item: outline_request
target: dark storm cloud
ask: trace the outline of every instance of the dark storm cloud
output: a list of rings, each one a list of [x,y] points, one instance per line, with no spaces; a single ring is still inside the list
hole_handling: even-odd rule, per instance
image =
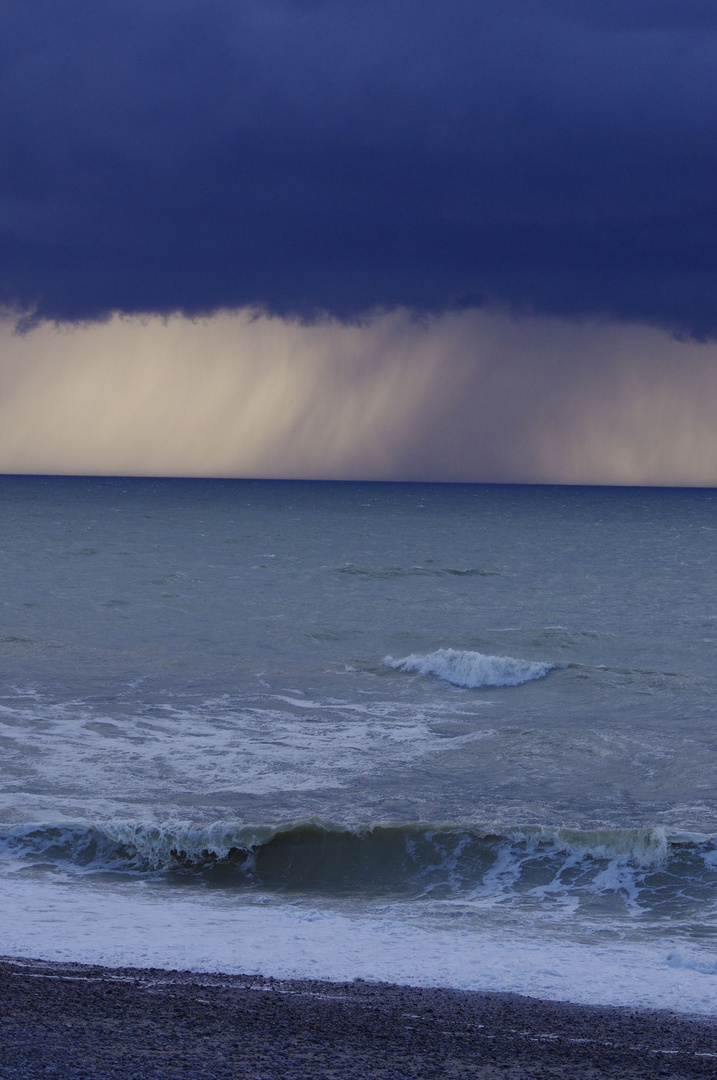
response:
[[[409,306],[423,313],[494,302],[527,311],[648,321],[699,337],[717,333],[717,2],[454,0],[314,0],[241,2],[6,0],[0,5],[0,305],[35,319],[101,319],[111,312],[196,314],[246,306],[309,319],[322,312],[348,319],[377,307]]]

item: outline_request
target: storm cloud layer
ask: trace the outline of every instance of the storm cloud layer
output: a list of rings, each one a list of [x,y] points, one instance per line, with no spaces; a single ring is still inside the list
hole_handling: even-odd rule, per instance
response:
[[[101,0],[5,0],[0,6],[0,305],[22,323],[104,319],[112,313],[201,315],[241,307],[310,321],[325,314],[345,321],[398,306],[425,314],[489,304],[527,313],[646,322],[701,339],[717,335],[717,5],[709,0],[633,1],[290,0]]]

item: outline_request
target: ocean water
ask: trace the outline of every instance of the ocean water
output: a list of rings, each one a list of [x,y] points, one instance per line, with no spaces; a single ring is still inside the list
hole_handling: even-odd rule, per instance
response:
[[[354,978],[513,991],[569,1000],[717,1012],[717,722],[715,705],[717,496],[713,491],[449,485],[0,477],[2,602],[0,633],[0,954],[286,976]]]

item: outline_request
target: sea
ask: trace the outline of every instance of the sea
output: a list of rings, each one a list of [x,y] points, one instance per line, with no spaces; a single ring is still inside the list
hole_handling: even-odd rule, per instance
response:
[[[337,482],[5,476],[0,478],[0,955],[102,964],[510,991],[548,999],[717,1013],[717,492],[707,490]]]

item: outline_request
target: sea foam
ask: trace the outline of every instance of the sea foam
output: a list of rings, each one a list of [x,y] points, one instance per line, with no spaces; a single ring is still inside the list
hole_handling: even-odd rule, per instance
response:
[[[442,648],[426,655],[412,654],[399,660],[387,655],[383,662],[397,670],[435,676],[454,685],[468,688],[514,686],[546,676],[556,666],[546,662],[533,662],[502,656],[485,655],[477,652]]]
[[[320,978],[341,982],[356,978],[420,986],[445,986],[468,990],[516,992],[543,999],[673,1010],[714,1015],[717,996],[717,979],[704,952],[694,947],[687,951],[677,938],[650,935],[608,944],[595,935],[572,941],[565,933],[531,935],[528,926],[511,932],[480,923],[438,930],[401,917],[401,912],[387,909],[364,918],[346,908],[326,909],[298,900],[280,905],[266,904],[260,895],[228,902],[214,890],[195,890],[187,896],[151,883],[141,889],[128,888],[126,883],[107,884],[103,890],[58,888],[54,882],[16,877],[0,879],[0,951],[1,955],[101,964],[113,967],[139,966],[205,972],[259,974],[281,978]]]

